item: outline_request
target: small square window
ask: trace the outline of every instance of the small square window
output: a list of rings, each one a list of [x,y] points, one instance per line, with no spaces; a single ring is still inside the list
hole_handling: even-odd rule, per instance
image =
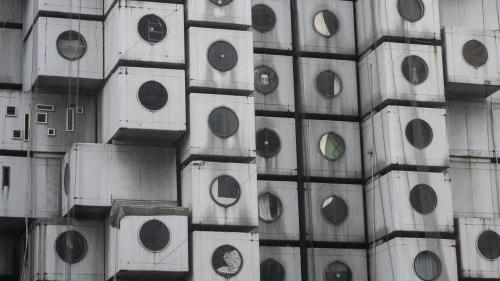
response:
[[[79,114],[84,114],[84,107],[82,106],[77,106],[76,109],[76,113]]]
[[[41,104],[37,104],[36,107],[37,110],[42,111],[49,111],[53,112],[55,109],[54,105]]]
[[[17,116],[17,111],[15,106],[7,106],[6,109],[6,116],[9,117],[13,117]]]
[[[74,108],[71,107],[66,109],[66,131],[69,132],[73,132],[74,130],[74,126],[75,112]]]
[[[13,130],[13,133],[12,138],[15,139],[21,139],[22,137],[22,131],[20,130]]]
[[[56,134],[56,129],[54,128],[48,128],[47,134],[49,135],[47,136],[55,136]]]
[[[37,113],[37,123],[42,124],[47,124],[47,113]]]

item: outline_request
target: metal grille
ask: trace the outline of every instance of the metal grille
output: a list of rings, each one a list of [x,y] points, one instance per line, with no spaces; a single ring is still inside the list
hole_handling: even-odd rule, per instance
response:
[[[332,224],[337,225],[343,223],[346,219],[348,215],[348,207],[343,199],[335,195],[334,195],[325,199],[322,203],[321,212],[326,220]]]
[[[435,253],[428,251],[420,252],[416,257],[414,261],[414,269],[416,273],[419,278],[425,281],[430,281],[438,279],[441,273],[441,263],[439,257]]]
[[[72,264],[76,263],[80,261],[85,257],[87,250],[87,243],[85,238],[79,233],[75,231],[67,231],[59,235],[56,241],[55,245],[57,254],[63,261],[67,263]]]
[[[273,259],[267,259],[260,264],[260,280],[263,281],[284,281],[285,279],[285,271],[282,265],[278,262]]]
[[[494,231],[488,230],[481,233],[478,238],[477,243],[478,250],[483,257],[489,260],[494,260],[500,257],[500,235]]]
[[[230,245],[224,245],[217,248],[214,252],[212,256],[212,265],[216,273],[226,278],[230,278],[238,274],[243,266],[243,259],[240,252],[234,247]]]
[[[269,223],[273,222],[278,220],[282,213],[282,202],[278,197],[270,193],[266,193],[259,196],[258,200],[259,208],[259,218],[263,221]]]
[[[239,199],[241,193],[240,186],[237,180],[230,176],[226,175],[223,175],[218,177],[212,182],[211,187],[211,193],[212,197],[217,204],[224,207],[228,207],[234,205]]]
[[[254,73],[254,82],[255,90],[259,93],[266,95],[271,93],[276,90],[279,84],[279,78],[277,73],[272,68],[267,66],[262,65],[255,68]]]
[[[252,27],[256,30],[262,33],[268,32],[273,29],[276,23],[276,16],[274,12],[271,8],[263,4],[259,4],[252,7]]]
[[[148,81],[141,85],[138,91],[138,98],[141,104],[147,109],[155,111],[163,108],[166,104],[168,100],[168,94],[166,89],[161,83],[154,81]]]
[[[281,147],[281,141],[279,135],[274,131],[266,128],[258,131],[256,135],[256,153],[260,156],[266,158],[271,158],[275,156],[280,153]]]
[[[324,10],[317,13],[314,18],[313,23],[314,30],[320,35],[327,38],[335,35],[339,31],[340,25],[339,21],[336,15],[332,11]]]
[[[427,79],[428,75],[428,69],[427,64],[422,58],[418,56],[413,55],[405,58],[402,63],[401,68],[403,75],[407,81],[415,85],[421,84]]]
[[[338,159],[344,155],[345,151],[345,143],[342,137],[332,132],[326,134],[321,137],[319,144],[319,148],[320,152],[326,159],[334,161]]]
[[[399,0],[398,3],[398,9],[399,13],[403,19],[404,19],[411,22],[415,22],[419,20],[424,16],[425,10],[424,3],[420,0]]]
[[[76,31],[70,30],[62,33],[58,36],[56,43],[58,53],[64,58],[71,61],[79,59],[86,53],[87,45],[84,37]]]
[[[223,41],[217,41],[212,44],[209,48],[207,53],[209,63],[216,69],[222,72],[228,71],[232,69],[236,66],[238,59],[237,51],[232,45],[227,42]]]
[[[433,189],[429,186],[425,184],[419,184],[412,188],[410,192],[410,202],[413,208],[418,212],[425,215],[431,213],[436,208],[437,204],[437,196]]]
[[[422,149],[428,146],[432,141],[433,137],[433,133],[431,128],[429,124],[423,120],[419,119],[414,119],[408,123],[405,130],[405,134],[408,141],[415,147],[419,149]]]
[[[160,221],[155,219],[156,220],[150,220],[143,224],[139,232],[139,239],[142,245],[148,250],[154,252],[158,252],[164,250],[167,246],[170,240],[170,232],[167,227],[164,223]]]
[[[462,54],[466,62],[472,66],[478,68],[486,64],[486,63],[488,59],[488,51],[484,44],[477,40],[470,40],[464,44],[462,51]]]
[[[341,262],[337,261],[334,262],[329,264],[325,269],[324,273],[324,277],[325,281],[351,281],[352,279],[352,273],[349,267],[345,264]]]
[[[138,32],[141,38],[146,41],[153,44],[160,42],[166,37],[167,33],[167,27],[163,19],[156,15],[152,14],[149,14],[144,16],[139,20],[138,25]]]
[[[237,132],[239,124],[238,119],[235,113],[231,109],[224,107],[220,107],[215,109],[210,113],[208,122],[211,130],[214,134],[222,138],[228,138],[232,136]]]
[[[315,82],[316,89],[323,97],[328,98],[332,98],[341,93],[342,87],[342,83],[340,77],[332,71],[328,70],[322,72],[317,75]]]

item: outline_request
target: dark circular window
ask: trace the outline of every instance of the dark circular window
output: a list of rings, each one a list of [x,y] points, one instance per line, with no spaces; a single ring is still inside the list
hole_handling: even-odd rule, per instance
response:
[[[234,0],[211,0],[209,1],[219,6],[224,6],[229,4]]]
[[[315,83],[316,90],[325,98],[332,98],[339,94],[342,89],[342,84],[341,80],[337,74],[329,70],[321,72],[317,75]]]
[[[262,65],[255,68],[254,73],[254,82],[255,90],[260,93],[266,95],[274,91],[278,87],[279,83],[279,78],[276,72],[271,68],[267,66]]]
[[[139,233],[139,239],[142,245],[148,250],[153,252],[157,252],[161,251],[166,248],[170,240],[170,232],[166,225],[162,222],[158,220],[154,219],[146,222],[141,226]]]
[[[153,44],[162,41],[166,37],[167,33],[167,27],[163,19],[156,15],[152,14],[149,14],[144,16],[139,20],[138,25],[138,32],[141,38],[146,41]]]
[[[267,259],[260,264],[260,280],[263,281],[284,281],[285,279],[285,271],[282,265],[278,262],[273,259]]]
[[[228,108],[224,107],[218,107],[210,113],[208,122],[211,130],[214,134],[222,138],[228,138],[232,136],[237,132],[239,124],[238,119],[236,115],[233,111]]]
[[[212,265],[216,273],[226,278],[230,278],[238,274],[241,269],[243,265],[243,259],[240,252],[234,247],[230,245],[224,245],[217,248],[214,252],[212,256]]]
[[[263,221],[267,223],[271,223],[278,220],[282,213],[282,204],[280,199],[276,196],[270,193],[264,193],[258,197],[259,213],[259,218]]]
[[[85,38],[77,31],[70,30],[62,33],[58,36],[56,43],[58,53],[64,58],[71,61],[80,59],[86,52],[87,46]]]
[[[314,18],[313,25],[315,31],[320,35],[326,38],[332,37],[338,32],[340,27],[340,23],[336,15],[332,11],[324,10],[317,13]]]
[[[69,194],[70,182],[70,169],[69,164],[66,164],[65,167],[64,171],[63,180],[64,191],[67,196]]]
[[[349,267],[345,264],[341,262],[337,261],[336,261],[332,263],[331,263],[325,268],[324,275],[324,280],[327,281],[351,281],[352,279],[352,273]]]
[[[341,198],[335,195],[333,195],[323,200],[321,207],[321,212],[326,220],[332,224],[337,225],[343,223],[346,219],[348,215],[348,207],[345,201]]]
[[[274,12],[271,8],[263,4],[259,4],[252,7],[252,27],[256,30],[262,33],[268,32],[273,29],[276,23],[276,16]]]
[[[434,253],[430,251],[426,251],[419,253],[416,257],[414,261],[414,269],[416,273],[419,278],[425,281],[430,281],[438,279],[441,273],[441,263],[439,257]]]
[[[428,75],[428,68],[426,62],[419,56],[412,55],[405,58],[402,63],[401,68],[403,75],[407,81],[415,85],[421,84],[427,79]]]
[[[229,207],[235,204],[239,200],[241,193],[240,186],[237,180],[230,176],[226,175],[223,175],[218,177],[212,182],[210,190],[213,200],[219,205],[225,207]]]
[[[320,152],[323,156],[329,160],[336,160],[343,156],[345,152],[345,143],[342,137],[335,133],[331,132],[324,135],[320,138],[319,147]]]
[[[478,238],[477,242],[477,246],[480,253],[483,257],[489,260],[494,260],[500,257],[500,235],[494,231],[488,230],[481,233]]]
[[[414,119],[407,124],[405,131],[406,137],[411,144],[418,149],[422,149],[426,147],[431,143],[433,138],[433,134],[432,130],[430,126],[426,121],[419,119]]]
[[[66,231],[59,235],[56,241],[55,245],[57,254],[63,261],[67,263],[72,264],[76,263],[80,261],[85,257],[87,250],[87,243],[85,238],[79,232],[73,231]]]
[[[235,67],[238,59],[237,51],[232,45],[227,42],[223,41],[219,41],[212,43],[208,50],[208,55],[207,53],[209,63],[216,69],[222,72],[229,71]]]
[[[415,22],[421,19],[424,15],[425,10],[424,3],[420,0],[398,0],[398,11],[402,18],[410,22]]]
[[[486,47],[484,44],[477,40],[470,40],[464,44],[462,51],[462,54],[466,62],[472,66],[478,68],[486,64],[486,63],[488,59],[488,52]]]
[[[410,202],[413,208],[418,212],[424,215],[433,212],[437,205],[437,196],[434,190],[429,186],[425,184],[419,184],[412,188],[410,192]]]
[[[274,131],[270,129],[265,128],[260,130],[256,134],[256,153],[260,156],[266,158],[271,158],[275,156],[280,152],[281,148],[281,141],[279,135]]]
[[[168,100],[168,94],[166,89],[161,83],[154,81],[148,81],[141,85],[138,91],[138,97],[141,104],[147,109],[154,111],[158,110],[164,107]]]

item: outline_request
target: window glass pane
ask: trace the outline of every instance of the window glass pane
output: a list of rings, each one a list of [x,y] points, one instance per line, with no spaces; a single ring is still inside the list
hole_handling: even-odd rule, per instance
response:
[[[351,271],[347,265],[341,262],[337,261],[336,262],[330,263],[325,269],[325,278],[324,276],[325,281],[351,281],[352,279],[352,275]]]
[[[230,44],[224,41],[217,41],[212,44],[209,48],[207,53],[209,63],[216,69],[222,72],[229,71],[235,67],[238,60],[237,50]]]
[[[472,66],[478,68],[486,64],[486,63],[488,59],[488,53],[487,49],[484,44],[477,40],[470,40],[464,44],[462,51],[463,56],[466,62]]]
[[[210,113],[208,123],[209,121],[209,126],[212,132],[216,135],[222,138],[228,138],[232,136],[237,132],[239,124],[238,119],[236,115],[233,111],[228,108],[224,107],[220,107],[215,109]]]
[[[258,200],[259,206],[259,217],[262,221],[270,223],[278,220],[282,213],[282,204],[280,199],[276,196],[270,193],[266,193],[259,196]]]
[[[343,156],[345,152],[345,143],[342,137],[334,133],[327,133],[321,137],[319,144],[319,148],[320,152],[323,156],[329,160],[336,160]]]
[[[166,89],[161,83],[154,81],[148,81],[141,85],[138,91],[138,97],[141,104],[147,109],[154,111],[161,109],[165,106],[168,100],[168,94]]]
[[[328,98],[332,98],[341,93],[342,87],[342,83],[340,77],[335,73],[331,71],[327,70],[322,72],[317,75],[315,83],[316,89],[323,97]]]
[[[320,35],[327,38],[335,35],[339,31],[340,25],[339,21],[336,15],[330,11],[324,10],[317,13],[314,18],[313,25],[315,31]]]
[[[272,93],[278,87],[279,83],[279,78],[276,72],[271,68],[267,66],[262,65],[255,68],[254,73],[254,82],[255,90],[260,93],[266,95]]]
[[[224,6],[229,4],[234,0],[211,0],[209,1],[219,6]]]
[[[167,27],[163,19],[153,14],[143,16],[138,23],[138,32],[142,39],[152,44],[157,43],[161,41],[166,37],[167,33]]]
[[[83,36],[79,33],[75,31],[69,30],[71,31],[66,31],[60,34],[58,38],[56,43],[59,54],[64,58],[68,60],[76,60],[81,58],[85,54],[87,47],[86,41]]]
[[[264,261],[263,261],[260,266],[260,280],[263,281],[284,281],[285,279],[285,271],[282,265],[278,262],[272,259],[268,259]]]
[[[348,215],[348,207],[344,200],[337,196],[333,195],[325,199],[322,204],[321,208],[321,212],[326,220],[332,224],[337,225],[343,223],[346,219]]]
[[[239,200],[240,194],[240,186],[236,179],[230,176],[224,175],[218,177],[212,182],[211,187],[211,195],[215,202],[220,205],[224,207],[228,207],[235,204]]]
[[[170,240],[170,233],[166,225],[162,222],[158,220],[154,219],[155,220],[150,220],[143,224],[140,229],[139,234],[139,239],[142,245],[148,250],[154,252],[158,252],[164,250],[167,246]]]
[[[429,186],[425,184],[419,184],[412,188],[410,192],[410,201],[412,206],[416,211],[425,215],[426,214],[430,213],[434,210],[437,205],[437,196],[433,189]]]
[[[216,273],[226,278],[230,278],[238,274],[241,269],[243,265],[243,259],[239,251],[234,247],[230,245],[223,245],[215,250],[212,256],[212,265]]]
[[[431,128],[429,124],[423,120],[419,119],[414,119],[408,123],[405,130],[405,134],[408,141],[415,147],[419,149],[422,149],[428,146],[432,141],[433,137],[433,133]]]
[[[273,29],[276,23],[276,16],[273,10],[266,5],[260,4],[252,7],[252,27],[256,30],[262,33],[267,32]]]
[[[271,158],[275,156],[280,153],[281,147],[281,141],[279,135],[275,131],[268,129],[262,129],[257,132],[256,137],[256,146],[257,154],[262,157],[267,158]]]
[[[438,256],[432,252],[428,251],[420,252],[416,257],[414,261],[414,269],[418,277],[423,280],[426,281],[436,280],[440,276],[441,272],[441,264],[440,260]]]
[[[407,81],[415,85],[420,84],[426,80],[428,76],[428,70],[427,63],[421,58],[417,56],[413,55],[405,58],[402,63],[401,67],[403,75]]]
[[[500,257],[500,235],[494,231],[488,230],[481,233],[478,238],[477,242],[477,246],[480,253],[483,257],[489,260],[494,260]]]
[[[424,15],[424,5],[422,1],[423,0],[398,0],[398,10],[402,18],[406,20],[411,22],[415,22],[421,19]]]
[[[87,248],[87,243],[85,238],[79,233],[75,231],[66,231],[59,235],[60,236],[56,239],[56,243],[55,245],[57,254],[63,261],[67,263],[72,264],[76,263],[82,260],[86,254]]]

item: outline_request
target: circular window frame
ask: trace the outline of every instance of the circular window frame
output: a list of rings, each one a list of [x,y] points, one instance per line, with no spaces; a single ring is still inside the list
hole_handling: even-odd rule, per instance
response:
[[[328,281],[327,278],[326,274],[327,274],[326,270],[330,265],[335,264],[335,263],[344,265],[349,271],[351,277],[349,281],[353,281],[353,274],[351,268],[345,263],[339,260],[335,260],[333,261],[328,263],[324,269],[323,272],[323,280]]]
[[[263,3],[258,3],[252,6],[252,17],[253,15],[253,9],[258,6],[267,8],[268,9],[272,12],[274,22],[271,28],[266,30],[263,29],[259,29],[255,28],[252,20],[252,29],[262,34],[264,34],[273,30],[274,29],[275,29],[277,22],[277,18],[276,14],[273,9],[269,6]]]
[[[267,130],[273,132],[277,137],[279,141],[279,147],[278,151],[271,156],[267,157],[263,156],[258,153],[258,149],[256,147],[256,153],[258,156],[267,160],[268,159],[274,158],[278,156],[281,152],[282,150],[282,146],[283,142],[280,135],[276,132],[276,130],[266,127],[260,129],[256,132],[256,136],[257,138],[257,133],[262,132],[260,131]]]
[[[401,62],[400,68],[401,76],[403,79],[412,85],[417,86],[422,84],[426,82],[429,77],[429,67],[427,61],[423,58],[417,55],[409,55],[405,57],[404,58]],[[411,57],[416,57],[424,62],[425,69],[426,73],[425,77],[421,82],[417,83],[411,82],[404,74],[403,66],[406,59],[410,58]]]
[[[88,252],[88,243],[86,238],[79,232],[75,230],[67,230],[60,233],[59,234],[55,239],[53,247],[57,257],[65,263],[68,264],[73,265],[78,263],[82,261],[86,256]],[[68,233],[73,233],[81,237],[83,242],[84,242],[84,250],[81,256],[77,259],[73,261],[69,262],[68,262],[61,257],[57,250],[57,242],[62,235]]]
[[[243,256],[239,250],[239,249],[232,245],[228,244],[224,244],[219,246],[212,252],[211,261],[211,265],[216,274],[223,277],[227,279],[229,279],[233,277],[238,275],[241,271],[244,266],[244,260]],[[214,266],[214,262],[213,261],[215,252],[219,249],[223,247],[227,247],[227,246],[231,247],[238,252],[238,253],[241,258],[241,264],[238,270],[238,271],[231,275],[228,275],[220,273]]]
[[[231,4],[232,2],[233,4],[233,0],[231,0],[228,2],[224,4],[221,4],[223,5],[217,3],[216,0],[210,0],[208,1],[215,5],[219,7],[223,7]]]
[[[154,113],[158,111],[163,110],[167,107],[170,99],[169,97],[169,93],[166,87],[160,82],[156,80],[148,80],[144,82],[138,87],[136,94],[136,98],[138,103],[143,109],[152,112],[150,113]],[[157,83],[162,86],[165,91],[167,98],[166,102],[165,103],[161,108],[157,109],[150,109],[145,106],[144,105],[141,101],[139,96],[140,92],[140,90],[144,84],[148,83],[149,82],[153,82]]]
[[[336,194],[329,194],[331,195],[327,195],[324,199],[321,200],[320,208],[319,208],[322,218],[329,224],[336,227],[340,226],[346,223],[348,220],[350,216],[349,205],[348,206],[347,201],[344,200],[344,198]],[[347,210],[346,216],[345,217],[343,221],[337,224],[334,223],[329,220],[328,219],[324,213],[323,210],[323,206],[325,201],[331,197],[336,197],[340,199],[345,203]]]
[[[421,150],[425,149],[431,145],[434,138],[434,133],[431,126],[426,120],[419,118],[415,118],[409,121],[408,121],[405,127],[405,138],[408,143],[413,147],[417,149]],[[416,145],[411,141],[410,140],[407,133],[409,125],[412,122],[417,120],[422,121],[426,128],[428,128],[430,133],[430,139],[429,139],[427,144],[426,145],[421,147]]]
[[[60,57],[64,59],[72,62],[75,61],[82,59],[87,53],[88,48],[88,44],[86,39],[80,32],[70,29],[71,30],[66,30],[60,33],[57,37],[55,41],[56,45],[56,49]],[[62,53],[58,45],[59,40],[62,35],[66,33],[72,33],[70,32],[78,34],[79,40],[80,38],[83,42],[85,47],[81,55],[77,57],[73,58],[68,58],[62,54]]]
[[[465,64],[475,69],[479,69],[486,68],[486,64],[487,65],[490,58],[488,49],[485,44],[481,41],[475,38],[471,38],[473,39],[467,40],[462,44],[461,49],[461,57]],[[482,46],[484,46],[486,53],[486,60],[484,64],[478,67],[475,66],[469,63],[465,58],[463,50],[464,50],[465,45],[472,41],[476,41],[482,44]]]
[[[481,235],[487,232],[493,232],[499,236],[500,236],[500,234],[497,232],[491,229],[487,229],[482,231],[477,235],[476,240],[476,250],[480,257],[488,261],[493,261],[500,260],[500,256],[496,257],[498,258],[492,259],[488,258],[483,255],[479,249],[479,239]]]
[[[265,262],[269,262],[267,261],[273,262],[279,265],[281,268],[283,272],[283,279],[279,280],[275,280],[278,281],[283,281],[287,280],[287,276],[285,268],[282,263],[278,262],[276,259],[270,258],[268,258],[266,259],[260,263],[260,267],[262,267],[262,264]],[[273,281],[275,281],[274,279]]]
[[[206,56],[208,62],[211,67],[220,72],[225,73],[232,70],[237,67],[239,61],[239,57],[237,49],[229,42],[225,40],[218,40],[211,42],[211,43],[207,49]],[[216,43],[223,43],[227,44],[233,48],[235,55],[235,61],[234,65],[230,68],[226,70],[222,69],[219,67],[218,67],[212,63],[209,56],[210,50]]]
[[[426,11],[426,8],[424,2],[421,0],[413,0],[418,2],[422,8],[422,14],[418,19],[414,20],[410,20],[404,17],[402,12],[401,11],[399,4],[401,0],[398,0],[396,3],[398,13],[401,19],[403,19],[403,20],[411,23],[415,23],[421,20],[422,20],[425,15]]]
[[[223,105],[224,106],[218,106],[212,109],[209,114],[207,120],[207,124],[210,131],[212,133],[218,137],[222,139],[228,139],[236,135],[239,130],[240,123],[239,120],[238,115],[232,109],[228,107]],[[237,124],[236,128],[233,134],[232,134],[228,136],[222,136],[214,131],[210,125],[210,117],[213,112],[218,109],[222,109],[222,108],[226,109],[232,112],[236,118]]]
[[[238,203],[242,195],[242,190],[240,182],[237,179],[230,175],[226,174],[221,174],[217,176],[211,181],[211,182],[209,186],[209,194],[213,202],[215,202],[217,205],[226,209],[233,206]],[[216,200],[212,192],[213,185],[216,180],[224,176],[229,177],[233,179],[238,185],[239,190],[238,195],[238,196],[234,202],[230,204],[226,205],[222,204]]]
[[[341,95],[343,91],[343,82],[340,76],[334,71],[330,69],[323,69],[322,71],[316,72],[314,80],[314,86],[316,94],[318,94],[321,98],[329,100],[334,99]],[[333,96],[324,96],[319,90],[317,86],[317,79],[320,74],[324,73],[325,72],[330,72],[334,74],[339,79],[340,83],[340,89],[338,93]]]
[[[438,205],[438,197],[436,191],[430,185],[421,183],[416,185],[411,188],[408,196],[408,200],[410,204],[410,205],[414,211],[422,215],[427,215],[433,213],[436,209]],[[427,212],[422,212],[417,210],[414,206],[411,200],[411,194],[414,189],[422,185],[423,185],[429,188],[433,193],[435,200],[436,198],[435,203],[431,211]]]
[[[261,219],[260,212],[258,212],[258,216],[259,220],[267,224],[271,224],[276,222],[280,220],[283,214],[283,210],[284,210],[283,206],[284,206],[279,196],[278,197],[275,193],[268,191],[267,191],[260,193],[258,196],[258,201],[261,196],[268,195],[268,194],[275,197],[278,201],[281,207],[280,208],[280,212],[278,216],[273,220],[266,220],[262,218]],[[259,209],[260,211],[260,208]]]
[[[167,26],[166,22],[159,16],[153,13],[149,13],[142,16],[138,19],[136,26],[137,26],[136,31],[138,37],[147,44],[150,45],[156,45],[162,43],[169,35],[169,29]],[[164,36],[160,41],[156,42],[150,42],[144,39],[141,35],[139,31],[139,24],[142,19],[147,16],[148,16],[151,15],[158,17],[163,23],[166,29],[165,35]]]
[[[267,92],[261,92],[256,89],[256,86],[254,91],[264,96],[266,96],[274,93],[278,88],[280,84],[280,81],[278,73],[271,67],[267,65],[263,64],[261,64],[259,65],[254,67],[254,78],[255,76],[255,71],[259,68],[269,68],[275,75],[277,79],[275,80],[277,81],[276,85],[271,91]],[[256,83],[254,80],[254,84]]]
[[[147,251],[153,253],[159,253],[164,251],[169,247],[172,240],[172,232],[169,227],[168,224],[162,221],[157,218],[153,217],[154,218],[149,219],[143,223],[141,225],[138,229],[137,234],[137,238],[141,247],[145,249]],[[169,233],[169,239],[166,245],[161,249],[156,251],[149,249],[145,246],[141,240],[140,236],[140,232],[143,226],[147,223],[151,221],[156,221],[154,220],[158,221],[164,225]]]
[[[341,159],[345,156],[346,152],[345,147],[346,149],[346,143],[344,139],[341,135],[336,133],[332,131],[328,131],[330,132],[323,133],[320,137],[317,143],[318,143],[318,151],[321,156],[322,157],[326,160],[331,162],[335,162],[340,160]],[[334,134],[340,137],[342,140],[344,144],[344,151],[342,155],[339,158],[335,159],[331,159],[324,155],[322,151],[321,150],[321,140],[325,135],[329,135],[327,134]]]
[[[325,39],[330,39],[335,37],[339,33],[342,28],[342,24],[340,19],[335,12],[327,9],[324,9],[317,11],[314,15],[312,19],[312,24],[314,32],[321,37]],[[322,34],[322,33],[318,31],[315,24],[315,20],[318,15],[319,14],[323,12],[328,12],[333,14],[336,18],[338,23],[338,27],[337,31],[333,34],[329,36],[326,36]]]
[[[442,273],[442,268],[443,266],[440,258],[437,254],[432,251],[428,250],[425,250],[420,252],[416,255],[415,256],[413,260],[413,270],[415,274],[420,280],[427,281],[433,281],[438,280]],[[425,279],[420,276],[417,271],[415,262],[420,254],[424,254],[422,253],[429,253],[437,258],[437,260],[439,263],[439,271],[436,278],[432,279]]]

